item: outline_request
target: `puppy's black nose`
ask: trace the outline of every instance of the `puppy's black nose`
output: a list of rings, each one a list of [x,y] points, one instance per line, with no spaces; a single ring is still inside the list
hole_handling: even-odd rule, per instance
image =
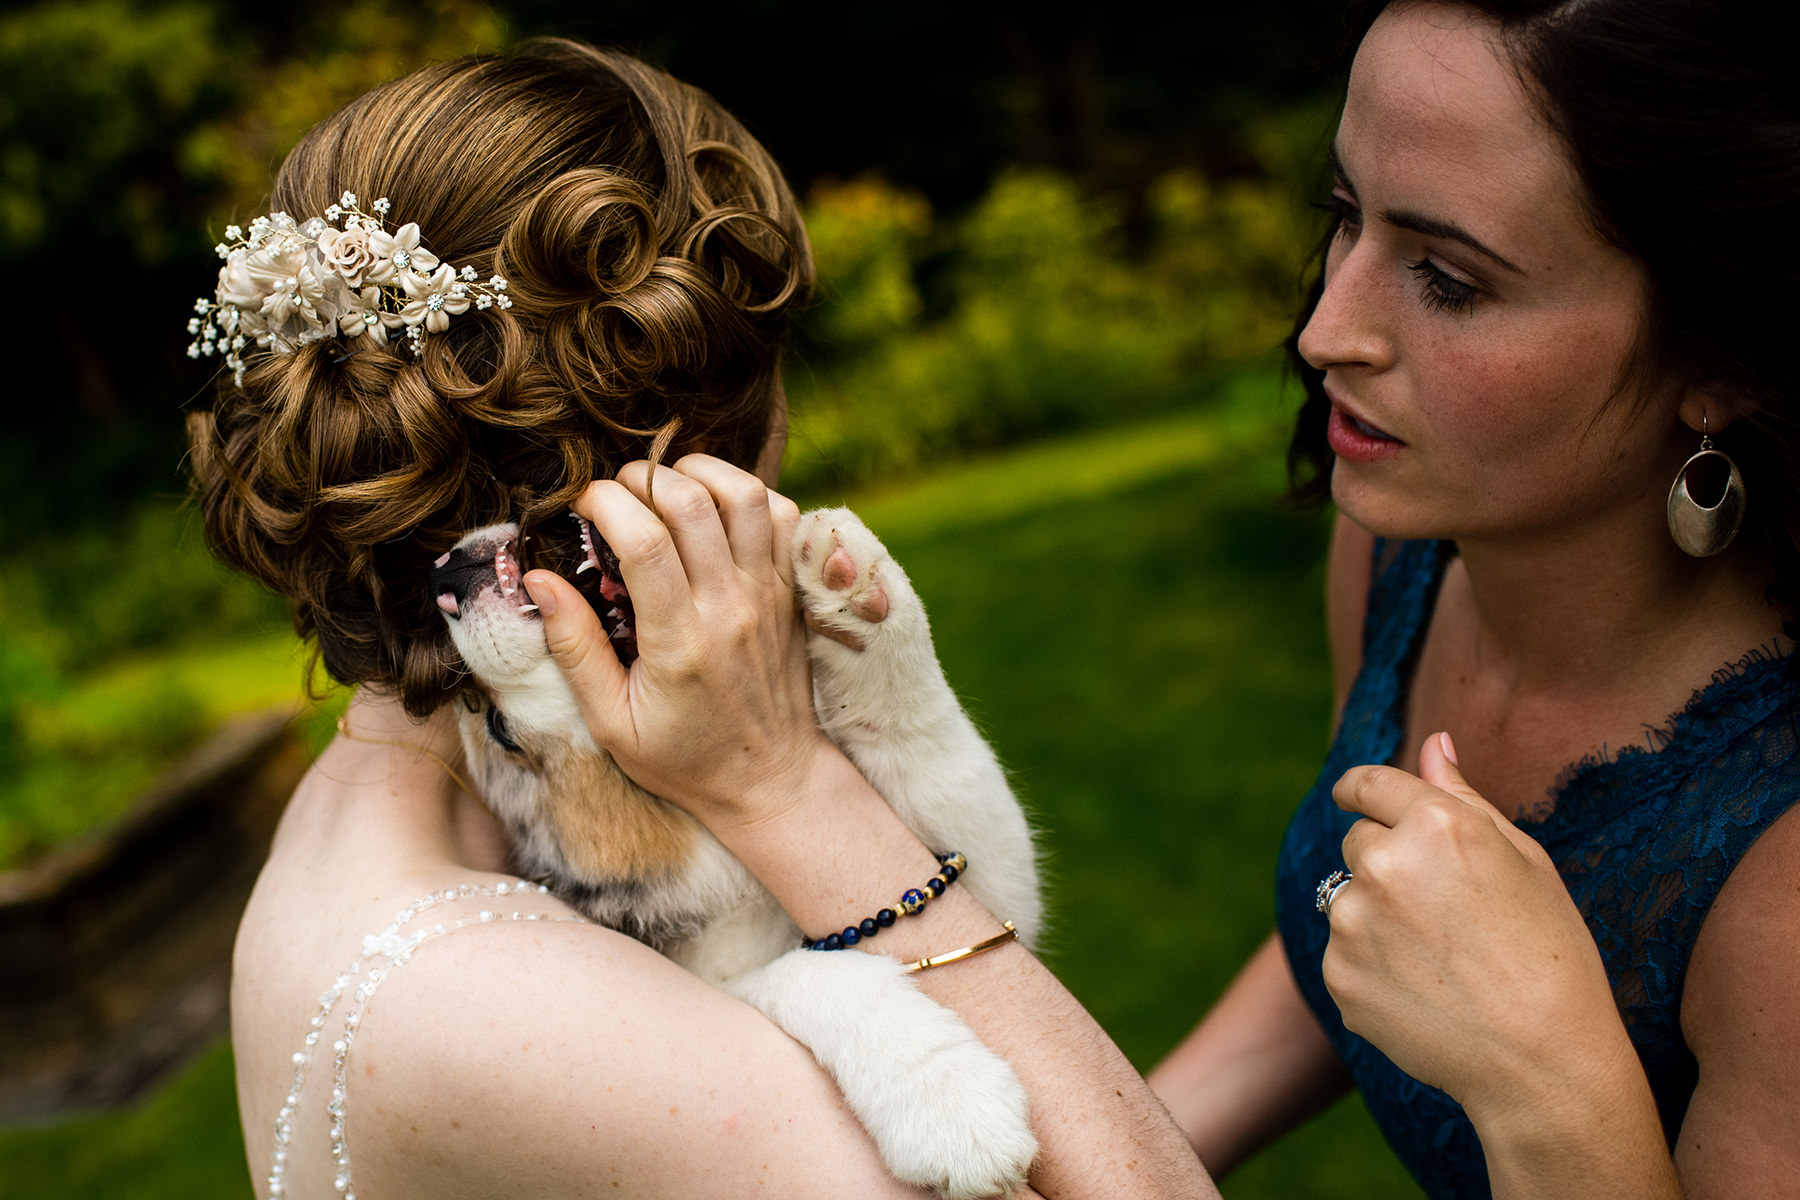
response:
[[[430,573],[429,582],[437,606],[451,618],[460,619],[462,606],[479,585],[496,574],[492,555],[477,555],[460,546],[438,560]]]

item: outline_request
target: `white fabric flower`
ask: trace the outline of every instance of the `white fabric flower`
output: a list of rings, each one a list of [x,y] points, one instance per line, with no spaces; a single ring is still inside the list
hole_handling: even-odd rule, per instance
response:
[[[406,936],[391,928],[378,935],[366,935],[363,940],[363,957],[384,956],[390,959],[409,954],[423,937],[423,933]]]
[[[259,310],[268,291],[256,274],[252,272],[248,262],[252,252],[247,249],[232,250],[219,272],[216,294],[217,302],[229,309]]]
[[[411,300],[400,312],[401,319],[409,326],[423,325],[428,333],[443,333],[448,327],[450,316],[466,312],[470,304],[465,285],[458,281],[455,271],[449,265],[441,265],[427,278],[406,273],[401,276],[402,287]]]
[[[340,301],[349,299],[348,289],[337,276],[322,272],[316,249],[310,242],[294,238],[279,238],[250,256],[249,265],[253,275],[268,275],[271,286],[258,311],[266,321],[276,351],[285,353],[329,335],[341,306]]]
[[[347,337],[358,337],[366,334],[376,345],[385,346],[389,339],[389,331],[402,328],[405,323],[398,313],[382,311],[381,306],[383,295],[378,287],[364,287],[358,295],[356,301],[341,314],[338,321],[340,331]]]
[[[416,223],[409,222],[391,234],[379,230],[369,233],[369,247],[376,259],[375,263],[365,271],[364,280],[378,284],[401,284],[413,270],[428,275],[438,267],[439,261],[436,256],[420,247],[420,230]]]

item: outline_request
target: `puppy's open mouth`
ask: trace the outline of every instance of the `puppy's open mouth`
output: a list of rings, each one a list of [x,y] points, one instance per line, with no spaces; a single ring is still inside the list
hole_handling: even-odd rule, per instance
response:
[[[623,580],[618,557],[587,520],[572,511],[570,516],[577,525],[582,555],[572,578],[574,583],[597,613],[622,663],[629,666],[638,656],[634,608]]]
[[[430,576],[434,604],[452,620],[461,620],[478,598],[489,595],[523,615],[534,616],[538,612],[521,582],[526,569],[549,569],[572,583],[594,609],[621,662],[629,666],[638,656],[635,613],[616,555],[587,520],[571,512],[569,521],[554,519],[514,536],[512,526],[496,526],[465,538],[435,562]]]
[[[430,575],[435,605],[451,618],[461,619],[465,605],[486,588],[490,576],[498,596],[509,601],[522,612],[536,612],[522,586],[523,569],[518,558],[517,542],[510,537],[487,543],[493,552],[488,558],[488,547],[477,541],[471,546],[468,539],[436,560]]]

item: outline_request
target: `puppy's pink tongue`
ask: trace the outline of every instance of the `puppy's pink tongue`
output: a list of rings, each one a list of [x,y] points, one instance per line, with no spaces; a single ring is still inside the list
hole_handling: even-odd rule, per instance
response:
[[[436,596],[436,606],[451,617],[459,617],[459,606],[455,596],[451,591],[445,591]]]

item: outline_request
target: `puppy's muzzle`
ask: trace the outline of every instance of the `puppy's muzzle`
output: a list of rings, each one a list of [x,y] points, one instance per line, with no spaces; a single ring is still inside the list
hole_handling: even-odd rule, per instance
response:
[[[517,557],[515,536],[510,529],[489,533],[477,533],[466,537],[434,564],[428,580],[437,606],[451,619],[460,619],[468,603],[488,586],[495,586],[503,597],[513,597],[519,590],[522,571]]]

